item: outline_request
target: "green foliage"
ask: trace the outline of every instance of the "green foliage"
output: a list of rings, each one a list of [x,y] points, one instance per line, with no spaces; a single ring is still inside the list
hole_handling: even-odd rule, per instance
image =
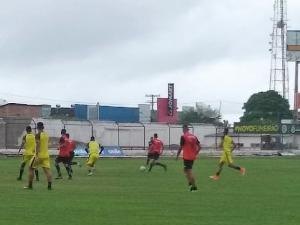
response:
[[[190,193],[182,170],[183,166],[182,160],[176,161],[172,159],[162,159],[168,166],[168,171],[164,172],[161,167],[154,167],[151,173],[139,171],[139,167],[145,163],[145,159],[101,159],[97,162],[95,175],[88,178],[86,168],[73,167],[74,171],[73,180],[68,180],[64,169],[62,168],[64,179],[60,180],[54,180],[52,192],[47,190],[45,179],[41,171],[41,181],[35,182],[33,190],[23,190],[27,177],[27,171],[25,171],[23,183],[16,180],[20,159],[12,158],[0,159],[0,194],[0,225],[55,225],[93,225],[97,224],[106,225],[219,225],[284,225],[298,225],[300,220],[298,210],[300,202],[299,198],[300,180],[299,172],[300,167],[299,158],[237,158],[235,163],[246,167],[248,172],[244,177],[237,172],[225,166],[220,180],[216,182],[209,179],[217,167],[218,159],[202,157],[195,162],[193,170],[200,190],[195,193]],[[52,173],[56,175],[54,166],[52,161]]]
[[[243,115],[240,119],[241,122],[252,123],[276,123],[283,119],[292,119],[292,114],[289,109],[290,107],[287,99],[285,99],[275,91],[269,90],[270,91],[256,93],[252,95],[244,105],[243,108],[245,111]]]

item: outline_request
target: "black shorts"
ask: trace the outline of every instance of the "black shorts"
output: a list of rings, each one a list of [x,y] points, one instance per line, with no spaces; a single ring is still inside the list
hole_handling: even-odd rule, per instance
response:
[[[151,159],[158,160],[160,155],[158,154],[160,153],[148,153],[148,158]]]
[[[188,170],[186,169],[192,169],[193,167],[194,160],[184,160],[184,169]]]
[[[55,160],[56,163],[61,163],[61,162],[65,164],[69,164],[70,162],[70,157],[65,157],[57,156],[57,158]]]
[[[70,159],[72,162],[72,158],[73,159],[75,155],[74,151],[71,151],[70,154]]]

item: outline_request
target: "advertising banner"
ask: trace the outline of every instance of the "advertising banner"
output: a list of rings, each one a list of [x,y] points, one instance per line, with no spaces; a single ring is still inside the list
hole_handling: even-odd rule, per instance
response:
[[[173,116],[174,106],[174,83],[169,83],[168,86],[168,114],[169,116]]]
[[[123,152],[121,148],[117,146],[105,146],[101,154],[101,157],[122,157],[124,156]],[[82,146],[80,146],[74,150],[75,156],[80,157],[88,157],[88,154]]]
[[[234,123],[234,132],[237,133],[248,133],[263,134],[280,133],[280,126],[277,124],[252,124],[238,123]]]

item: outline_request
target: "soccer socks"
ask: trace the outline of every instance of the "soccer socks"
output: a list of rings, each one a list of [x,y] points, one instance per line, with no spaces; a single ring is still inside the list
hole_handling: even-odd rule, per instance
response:
[[[39,173],[37,169],[35,171],[36,181],[39,181]]]
[[[71,169],[69,165],[68,165],[65,167],[66,169],[70,180],[72,178],[72,174]]]
[[[25,163],[23,162],[20,167],[19,176],[17,179],[18,180],[22,180],[22,176],[24,171]]]
[[[58,175],[58,177],[61,177],[62,176],[61,173],[59,165],[57,165],[59,164],[55,165]]]
[[[22,180],[22,176],[24,171],[24,168],[21,168],[19,172],[19,178],[18,176],[17,180]]]
[[[48,182],[48,188],[47,186],[48,190],[50,190],[52,189],[52,182]]]
[[[163,167],[165,171],[167,170],[167,166],[166,165],[159,162],[153,162],[152,164],[151,162],[148,172],[151,172],[153,166],[157,165]]]
[[[228,165],[229,167],[240,171],[242,169],[238,166],[237,166],[230,164],[232,165]]]

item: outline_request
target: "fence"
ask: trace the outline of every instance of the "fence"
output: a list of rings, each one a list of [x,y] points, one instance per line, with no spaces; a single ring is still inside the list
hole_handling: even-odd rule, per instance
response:
[[[182,126],[180,125],[152,123],[119,123],[95,121],[71,121],[52,119],[42,119],[38,118],[28,119],[4,118],[0,122],[0,148],[18,148],[22,141],[22,137],[25,133],[26,126],[31,125],[33,129],[33,132],[36,132],[36,125],[39,120],[45,124],[45,131],[50,135],[50,147],[56,148],[62,127],[65,128],[70,135],[71,138],[79,143],[84,143],[88,142],[91,136],[95,136],[97,140],[101,142],[105,146],[119,146],[125,149],[146,149],[150,138],[155,133],[157,133],[159,138],[164,142],[166,149],[175,148],[179,147],[180,137],[182,134]],[[215,128],[213,125],[201,124],[193,124],[190,128],[192,133],[194,133],[201,141],[202,146],[206,145],[204,138],[205,135],[215,133]]]

